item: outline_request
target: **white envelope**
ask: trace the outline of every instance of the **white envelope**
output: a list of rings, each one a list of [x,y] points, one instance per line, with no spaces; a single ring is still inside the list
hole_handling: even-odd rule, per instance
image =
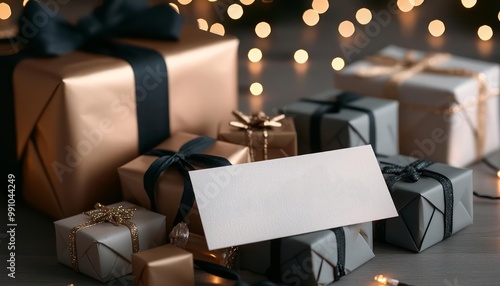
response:
[[[194,190],[209,249],[216,249],[245,244],[371,221],[398,216],[371,146],[358,147],[265,161],[189,172]]]

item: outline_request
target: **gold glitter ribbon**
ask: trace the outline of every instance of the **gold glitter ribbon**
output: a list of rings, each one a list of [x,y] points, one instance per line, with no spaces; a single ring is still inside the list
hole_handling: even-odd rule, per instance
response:
[[[255,114],[251,115],[247,115],[239,111],[233,111],[233,115],[239,120],[237,121],[230,121],[229,124],[234,127],[242,129],[246,131],[247,139],[247,145],[250,150],[250,157],[252,162],[254,161],[253,140],[253,134],[254,130],[262,130],[264,142],[263,151],[264,160],[268,160],[268,139],[269,135],[268,130],[274,127],[280,127],[283,125],[279,121],[285,118],[285,115],[283,114],[273,117],[268,117],[265,113],[261,111]]]
[[[114,207],[110,207],[97,203],[94,207],[95,209],[85,212],[86,215],[90,216],[90,220],[86,222],[73,227],[69,234],[69,246],[71,263],[74,270],[78,271],[78,261],[76,243],[76,236],[77,232],[85,228],[97,225],[101,223],[108,222],[116,226],[123,225],[127,226],[130,230],[132,242],[132,249],[134,253],[139,251],[139,235],[138,230],[135,224],[129,221],[133,216],[137,208],[123,208],[122,206]]]
[[[416,51],[411,50],[406,52],[404,59],[399,59],[389,56],[381,55],[369,56],[365,59],[375,65],[368,67],[364,67],[358,70],[357,75],[364,77],[373,77],[387,75],[390,77],[385,84],[385,90],[387,98],[398,99],[399,91],[399,87],[402,82],[421,72],[445,75],[468,77],[477,81],[478,85],[478,95],[476,99],[462,104],[451,102],[451,107],[441,108],[437,108],[415,104],[400,104],[409,108],[435,114],[449,115],[463,110],[470,107],[477,106],[477,127],[475,131],[476,137],[476,155],[479,160],[484,155],[486,115],[486,100],[497,94],[489,94],[488,91],[486,77],[483,73],[476,72],[464,69],[450,68],[441,68],[435,67],[450,59],[451,55],[444,53],[427,53],[422,59],[416,59]]]

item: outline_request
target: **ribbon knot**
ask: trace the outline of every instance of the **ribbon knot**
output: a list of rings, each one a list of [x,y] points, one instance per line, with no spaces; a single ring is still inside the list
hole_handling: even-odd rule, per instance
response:
[[[152,211],[157,211],[157,206],[155,196],[155,187],[158,180],[162,173],[169,168],[176,166],[179,173],[183,179],[184,184],[184,188],[180,204],[174,222],[174,226],[183,221],[190,212],[195,200],[193,188],[189,176],[188,171],[195,170],[195,165],[207,168],[214,167],[227,166],[232,164],[226,158],[204,154],[199,154],[216,142],[214,138],[204,137],[198,137],[186,143],[180,148],[178,152],[174,152],[169,150],[155,149],[146,153],[145,155],[158,156],[145,173],[143,182],[145,191],[149,197]]]
[[[114,207],[110,207],[97,203],[94,210],[91,210],[84,213],[89,216],[90,216],[91,220],[96,223],[109,222],[116,226],[121,225],[126,220],[132,219],[134,212],[138,208],[123,208],[123,206]]]
[[[412,183],[416,182],[421,178],[422,172],[425,168],[432,164],[432,162],[424,160],[418,160],[405,166],[400,166],[394,165],[386,166],[382,169],[382,173],[387,174],[391,174],[394,176],[389,176],[386,180],[387,184],[391,186],[400,181]]]

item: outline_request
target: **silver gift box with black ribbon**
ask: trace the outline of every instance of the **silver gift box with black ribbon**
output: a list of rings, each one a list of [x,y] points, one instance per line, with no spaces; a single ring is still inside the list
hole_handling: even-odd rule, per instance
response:
[[[325,91],[310,98],[305,99],[285,107],[283,111],[288,115],[294,118],[298,136],[298,146],[299,154],[304,154],[371,144],[376,153],[388,156],[399,154],[398,137],[398,102],[391,100],[363,97],[355,93],[338,91],[333,89]]]
[[[343,276],[351,272],[374,257],[372,240],[372,222],[342,227],[279,239],[240,246],[240,268],[264,275],[272,280],[291,285],[327,285],[338,280]]]
[[[402,156],[395,156],[387,158],[379,158],[380,165],[398,212],[399,216],[375,223],[375,238],[416,252],[420,252],[444,240],[473,223],[473,207],[472,170],[457,168],[448,165]]]

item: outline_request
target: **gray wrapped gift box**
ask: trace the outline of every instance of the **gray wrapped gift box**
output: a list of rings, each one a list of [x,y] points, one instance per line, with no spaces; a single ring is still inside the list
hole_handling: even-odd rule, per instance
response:
[[[395,46],[388,46],[375,55],[385,57],[386,64],[367,59],[355,62],[334,75],[336,88],[359,93],[365,96],[396,99],[399,101],[399,147],[402,154],[448,164],[457,167],[464,167],[500,147],[500,139],[498,90],[500,77],[500,68],[498,64],[470,59],[446,54],[438,57],[439,61],[433,61],[433,70],[426,70],[413,74],[406,72],[412,64],[404,59],[413,54],[418,61],[430,53],[410,50]],[[485,95],[482,99],[480,81],[473,74],[484,76]],[[485,139],[479,140],[478,131],[484,131]],[[394,78],[399,84],[390,84],[389,78]],[[459,75],[464,72],[471,73],[472,75]],[[479,128],[480,122],[484,122],[483,128]],[[403,76],[396,80],[397,74]],[[446,70],[453,74],[446,74]]]
[[[344,256],[340,259],[344,261],[344,265],[339,267],[339,250],[337,242],[338,235],[331,230],[327,230],[284,238],[279,240],[279,265],[271,265],[271,241],[262,242],[240,246],[240,269],[245,269],[262,275],[266,275],[271,266],[278,267],[277,271],[283,283],[297,285],[327,285],[339,279],[339,273],[348,274],[374,257],[372,239],[372,222],[338,228],[343,230],[344,238],[338,241],[345,240]]]
[[[313,152],[325,151],[370,144],[376,153],[388,156],[399,154],[398,141],[398,102],[393,100],[364,97],[331,89],[285,107],[283,112],[294,118],[298,136],[298,146],[299,154],[305,154]]]
[[[111,223],[105,222],[79,230],[76,234],[76,245],[78,264],[78,271],[103,282],[107,281],[132,273],[132,267],[131,263],[132,255],[132,241],[130,229],[124,225],[115,226]],[[147,210],[143,208],[127,202],[121,202],[114,204],[108,206],[111,207],[123,206],[125,208],[137,207],[138,210],[134,212],[133,218],[129,220],[135,224],[138,230],[139,250],[144,250],[165,244],[166,242],[166,228],[164,216]],[[57,254],[57,258],[59,262],[68,266],[72,267],[69,245],[69,235],[71,230],[76,226],[89,221],[89,216],[84,214],[80,214],[54,222],[56,234]]]
[[[472,170],[456,168],[440,163],[433,163],[427,167],[419,168],[418,163],[423,161],[404,156],[395,156],[388,158],[378,158],[389,186],[393,200],[400,216],[375,223],[375,238],[384,240],[388,243],[402,247],[416,252],[420,252],[456,233],[472,223],[473,217]],[[392,174],[387,174],[388,170],[383,168],[395,166],[402,166]],[[447,195],[445,189],[447,183],[443,177],[448,178],[450,183],[448,187],[453,195]],[[412,182],[411,177],[417,172],[417,181]]]

